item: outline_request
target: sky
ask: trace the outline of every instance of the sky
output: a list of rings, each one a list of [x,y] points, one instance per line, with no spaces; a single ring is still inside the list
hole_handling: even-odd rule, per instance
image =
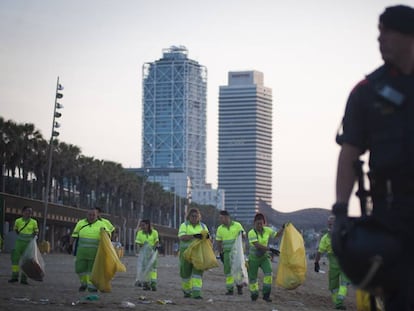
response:
[[[273,0],[150,0],[65,0],[0,0],[0,116],[18,123],[33,123],[46,140],[50,138],[57,76],[65,89],[60,102],[63,106],[59,140],[79,146],[83,155],[119,163],[125,168],[141,166],[142,65],[162,58],[162,50],[173,45],[184,45],[188,50],[188,56],[208,68],[207,116],[207,181],[217,187],[218,105],[219,86],[227,85],[228,71],[257,70],[264,73],[264,85],[273,89],[273,208],[279,211],[288,212],[311,207],[330,209],[335,199],[336,166],[339,148],[335,143],[335,135],[344,111],[349,92],[366,75],[382,64],[377,41],[378,17],[387,6],[398,4],[413,5],[413,1],[367,0],[293,0],[289,1]],[[358,214],[358,202],[354,195],[350,202],[351,214]]]

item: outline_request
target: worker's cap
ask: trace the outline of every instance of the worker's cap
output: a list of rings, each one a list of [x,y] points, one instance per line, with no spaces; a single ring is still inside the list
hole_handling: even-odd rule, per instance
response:
[[[402,5],[387,7],[384,12],[380,16],[379,20],[386,28],[405,34],[414,34],[414,8],[408,6]]]

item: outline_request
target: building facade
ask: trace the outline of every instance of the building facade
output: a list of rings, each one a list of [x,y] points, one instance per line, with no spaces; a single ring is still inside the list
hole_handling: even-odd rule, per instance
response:
[[[263,73],[256,71],[237,71],[228,73],[228,85],[219,87],[219,123],[218,162],[218,188],[225,190],[225,209],[229,211],[234,218],[245,223],[251,224],[255,214],[258,210],[260,200],[272,205],[272,90],[264,86]]]
[[[143,123],[142,140],[142,167],[150,170],[150,176],[153,169],[172,169],[181,171],[189,177],[193,188],[197,189],[205,187],[206,177],[206,115],[207,93],[207,69],[196,61],[188,59],[188,50],[182,46],[173,46],[163,50],[163,57],[155,62],[143,64],[143,108],[142,119]],[[169,186],[163,183],[164,188]]]

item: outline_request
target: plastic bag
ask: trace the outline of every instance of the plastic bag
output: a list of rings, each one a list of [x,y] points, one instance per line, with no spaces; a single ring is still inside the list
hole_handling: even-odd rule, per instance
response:
[[[37,238],[33,238],[29,243],[22,256],[20,260],[20,269],[30,278],[37,281],[43,281],[44,275],[45,275],[44,270],[45,265],[39,249],[36,242]]]
[[[370,295],[368,292],[358,289],[356,291],[356,301],[357,311],[370,311],[374,310],[371,306]],[[376,297],[374,297],[377,311],[381,311],[385,310],[383,303],[380,298]]]
[[[304,282],[306,274],[307,266],[304,242],[302,236],[291,223],[286,225],[281,242],[280,251],[280,258],[277,271],[276,282],[277,285],[286,289],[294,289],[301,285]]]
[[[91,276],[90,278],[92,282],[96,287],[96,288],[102,292],[111,292],[111,282],[116,272],[126,272],[126,268],[124,264],[120,261],[116,252],[108,235],[105,230],[101,230],[100,235],[100,240],[97,252],[93,266]]]
[[[240,234],[236,239],[235,243],[233,245],[232,249],[230,253],[231,270],[231,274],[233,277],[236,285],[248,285],[248,277],[244,254],[243,250],[243,246],[242,235]]]
[[[183,255],[186,260],[192,263],[194,267],[198,270],[204,271],[219,266],[215,255],[212,246],[211,240],[206,238],[208,232],[204,229],[201,233],[203,237],[200,239],[195,239],[190,245],[184,252]]]
[[[152,247],[147,243],[146,243],[141,247],[137,261],[137,267],[136,282],[149,282],[151,277],[150,273],[153,265],[156,259],[157,259],[158,251],[156,250],[154,251]]]

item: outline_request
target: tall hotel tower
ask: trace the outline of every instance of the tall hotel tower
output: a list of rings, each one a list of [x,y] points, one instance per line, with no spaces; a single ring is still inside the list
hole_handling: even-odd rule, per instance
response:
[[[143,112],[142,167],[147,170],[162,171],[162,170],[181,171],[189,177],[193,188],[197,189],[205,187],[206,177],[206,105],[207,71],[205,67],[187,57],[188,51],[184,46],[173,46],[163,50],[163,57],[157,61],[143,64]]]
[[[259,202],[263,201],[270,205],[272,201],[272,90],[264,86],[263,79],[263,73],[256,71],[228,72],[228,86],[220,86],[219,97],[219,106],[218,187],[225,191],[225,208],[231,213],[233,217],[245,223],[252,223],[255,214],[258,210]]]

